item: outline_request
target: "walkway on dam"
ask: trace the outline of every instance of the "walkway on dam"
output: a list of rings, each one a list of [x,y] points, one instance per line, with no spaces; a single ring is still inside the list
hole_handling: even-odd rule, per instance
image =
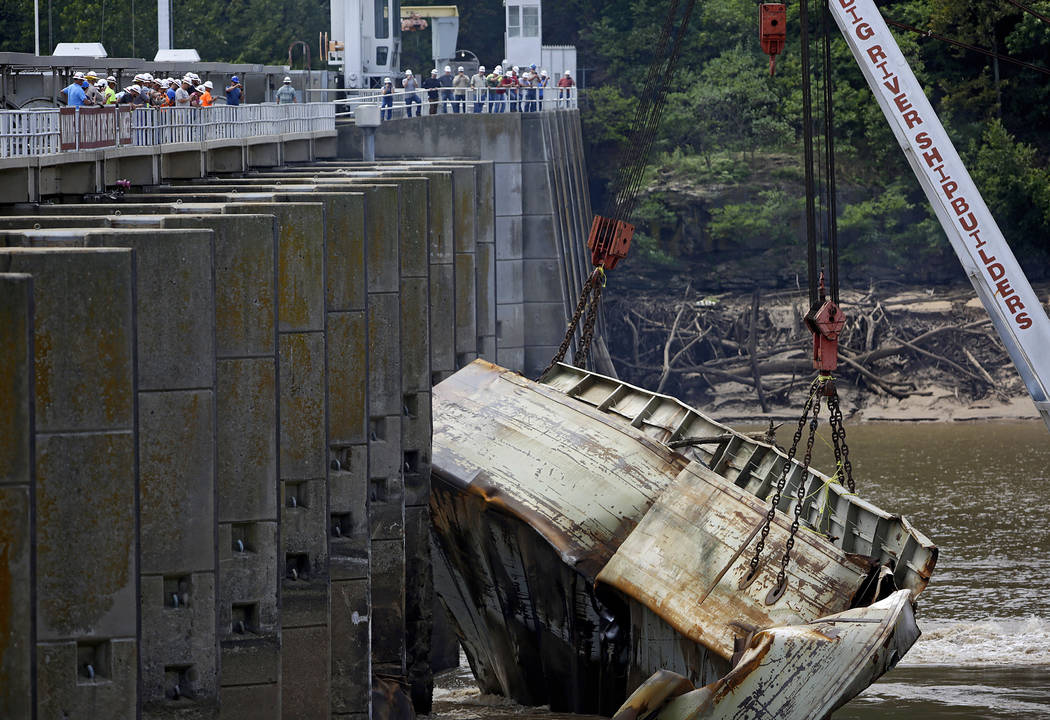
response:
[[[0,583],[0,623],[8,628],[0,664],[0,708],[11,717],[76,717],[367,718],[430,709],[434,572],[429,560],[430,388],[478,356],[530,374],[544,365],[560,340],[579,280],[587,271],[585,243],[590,217],[577,113],[564,111],[523,116],[443,116],[390,122],[377,133],[375,164],[351,160],[358,138],[352,125],[327,147],[332,159],[210,176],[206,163],[162,163],[150,172],[175,171],[112,202],[9,203],[0,207],[0,385],[7,403],[0,417],[0,500],[9,582]],[[475,123],[468,133],[450,131],[450,121]]]

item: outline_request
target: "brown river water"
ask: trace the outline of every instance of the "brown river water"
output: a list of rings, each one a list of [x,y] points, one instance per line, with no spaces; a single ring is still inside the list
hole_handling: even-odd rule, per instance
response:
[[[898,667],[833,716],[835,720],[873,720],[885,718],[915,718],[921,720],[1050,719],[1050,432],[1041,422],[960,424],[846,424],[858,493],[887,511],[902,513],[941,548],[938,564],[928,589],[919,598],[917,617],[923,635]],[[580,717],[517,706],[503,699],[478,695],[464,658],[460,670],[444,674],[436,684],[434,717],[442,720],[543,719]],[[813,464],[824,471],[833,468],[828,430],[822,425]],[[793,427],[780,429],[780,441],[789,441]]]

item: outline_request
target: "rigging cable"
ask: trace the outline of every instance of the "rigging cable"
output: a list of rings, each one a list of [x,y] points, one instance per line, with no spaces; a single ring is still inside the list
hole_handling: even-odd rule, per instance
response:
[[[897,21],[885,19],[886,24],[894,27],[912,32],[968,50],[999,59],[1043,74],[1050,75],[1050,69],[1039,66],[977,46],[966,43],[926,30]]]
[[[831,21],[830,10],[825,2],[823,9],[823,44],[824,88],[825,148],[827,187],[827,222],[828,232],[827,237],[829,260],[828,267],[831,298],[834,303],[839,304],[839,286],[836,179],[834,133],[834,87],[831,66],[831,40],[830,31]]]
[[[815,203],[815,193],[813,167],[812,110],[809,44],[809,27],[808,0],[799,0],[801,40],[800,40],[802,83],[805,188],[806,196],[806,222],[810,305],[815,306],[819,299],[817,283],[817,253]]]
[[[1015,0],[1005,0],[1010,4],[1030,14],[1045,23],[1050,25],[1050,18],[1038,12],[1032,8]]]
[[[696,0],[686,0],[677,28],[680,0],[672,0],[637,104],[628,140],[621,148],[616,174],[607,195],[603,214],[594,217],[588,242],[594,269],[584,284],[574,313],[569,322],[564,339],[549,364],[541,373],[542,378],[558,363],[563,361],[583,317],[586,313],[575,362],[578,367],[583,367],[588,356],[600,305],[601,292],[606,280],[606,274],[628,251],[634,230],[629,221],[635,208],[652,148]],[[668,52],[672,31],[675,37]]]

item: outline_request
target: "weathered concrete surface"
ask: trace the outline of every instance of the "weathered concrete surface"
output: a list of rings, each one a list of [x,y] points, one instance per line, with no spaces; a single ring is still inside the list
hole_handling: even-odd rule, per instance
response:
[[[25,412],[2,407],[22,460],[0,484],[12,522],[26,538],[37,499],[37,540],[56,518],[67,527],[55,537],[65,546],[101,545],[105,571],[124,567],[124,580],[96,592],[96,559],[58,557],[39,542],[38,569],[45,572],[34,591],[23,549],[4,566],[18,578],[15,611],[40,620],[23,633],[15,696],[47,713],[94,717],[104,707],[116,717],[370,717],[411,698],[419,712],[429,709],[432,588],[428,541],[431,447],[431,386],[480,353],[494,356],[507,349],[499,317],[517,312],[520,341],[511,350],[525,357],[525,289],[510,303],[498,270],[501,221],[516,222],[519,267],[523,268],[522,216],[499,215],[530,201],[501,198],[500,162],[521,165],[521,150],[499,149],[488,159],[363,164],[344,161],[268,170],[245,178],[201,179],[202,169],[239,171],[245,156],[212,152],[204,160],[173,147],[160,162],[121,165],[144,183],[162,182],[165,173],[187,176],[185,183],[128,195],[120,205],[88,204],[0,206],[0,244],[120,247],[127,274],[94,286],[60,263],[34,272],[5,262],[19,253],[91,256],[92,249],[0,250],[0,272],[22,272],[45,284],[52,310],[43,315],[63,353],[34,336],[35,433]],[[73,170],[48,174],[47,187],[68,192],[97,180],[87,165],[80,179]],[[399,701],[391,683],[376,683],[376,675],[397,677],[407,690]],[[96,680],[87,677],[86,663],[99,666]],[[116,518],[97,493],[120,507]],[[108,451],[109,466],[89,459]],[[541,294],[529,299],[564,305]]]
[[[0,274],[0,698],[0,717],[30,717],[33,711],[33,615],[35,580],[32,571],[35,477],[34,472],[33,373],[33,276],[26,274]]]

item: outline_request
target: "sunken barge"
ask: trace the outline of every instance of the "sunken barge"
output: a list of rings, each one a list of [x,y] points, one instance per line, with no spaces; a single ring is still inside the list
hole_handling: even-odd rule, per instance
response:
[[[434,539],[435,588],[456,629],[480,688],[527,705],[549,705],[551,710],[636,717],[660,704],[666,717],[765,717],[746,708],[777,701],[778,717],[825,717],[895,665],[918,636],[913,603],[929,582],[938,549],[902,517],[883,511],[846,490],[833,479],[793,460],[757,572],[751,572],[750,558],[787,458],[775,445],[732,430],[673,398],[645,391],[605,376],[559,363],[537,382],[479,359],[434,387],[434,449],[431,505]],[[774,593],[800,482],[806,489],[784,592]]]

